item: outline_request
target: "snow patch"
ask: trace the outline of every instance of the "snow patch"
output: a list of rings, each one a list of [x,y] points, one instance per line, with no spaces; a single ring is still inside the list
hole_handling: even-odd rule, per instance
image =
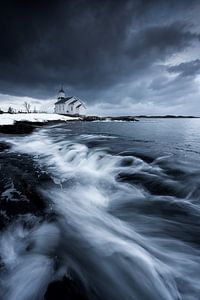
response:
[[[0,116],[0,125],[10,125],[14,124],[15,121],[20,121],[39,122],[54,121],[58,120],[64,121],[76,120],[80,119],[76,117],[65,116],[53,113],[52,114],[48,113],[32,113],[26,114],[28,113],[12,114],[5,113],[1,115]]]

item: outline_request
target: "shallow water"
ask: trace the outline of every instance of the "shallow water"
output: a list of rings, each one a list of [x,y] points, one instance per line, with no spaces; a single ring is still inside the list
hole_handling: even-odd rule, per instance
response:
[[[200,299],[200,240],[199,236],[200,214],[199,200],[200,196],[200,119],[151,120],[129,123],[100,123],[75,122],[43,128],[28,136],[16,137],[2,137],[0,139],[12,143],[11,153],[30,156],[37,167],[48,174],[53,180],[47,186],[37,185],[47,205],[47,214],[54,214],[53,218],[45,219],[29,214],[19,216],[2,232],[0,240],[0,252],[3,269],[1,273],[1,299],[10,300],[43,299],[49,283],[76,274],[88,299],[106,299],[163,300],[174,299],[195,300]],[[8,201],[12,201],[12,190],[16,187],[12,185],[4,189],[4,195]]]

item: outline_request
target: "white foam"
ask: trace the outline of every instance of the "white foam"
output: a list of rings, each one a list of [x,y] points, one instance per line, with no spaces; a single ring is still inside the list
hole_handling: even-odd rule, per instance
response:
[[[164,220],[159,216],[140,214],[134,211],[134,203],[139,205],[146,201],[151,201],[151,195],[144,191],[137,185],[118,181],[117,177],[121,172],[129,175],[138,174],[149,174],[155,177],[163,176],[163,170],[156,165],[145,163],[142,159],[128,156],[112,155],[101,149],[90,149],[84,144],[75,142],[73,137],[63,138],[50,135],[47,129],[42,129],[29,136],[11,139],[13,146],[12,151],[34,155],[37,163],[50,174],[59,185],[51,187],[43,192],[45,199],[51,202],[51,207],[58,217],[56,222],[52,224],[41,224],[30,230],[24,231],[18,227],[9,229],[1,241],[0,251],[9,274],[4,279],[7,285],[6,300],[14,300],[14,296],[22,295],[20,299],[27,300],[29,296],[24,290],[25,285],[31,291],[30,296],[32,300],[38,300],[44,293],[48,282],[56,277],[58,273],[63,275],[69,265],[78,271],[86,286],[90,283],[101,295],[102,299],[125,299],[170,300],[181,299],[177,285],[177,280],[183,280],[192,289],[198,291],[197,285],[200,252],[189,247],[184,242],[162,238],[148,237],[142,234],[141,228],[148,233],[150,224],[155,234],[159,226],[163,226]],[[114,207],[122,207],[126,203],[131,206],[126,208],[127,215],[132,210],[132,219],[126,222],[121,220],[109,211]],[[52,265],[58,255],[61,262],[62,271],[53,269]],[[28,245],[33,245],[27,254],[25,250]],[[129,165],[123,164],[124,159],[129,159]],[[194,279],[191,275],[191,270],[195,270]],[[119,211],[123,217],[123,209]],[[180,198],[178,203],[182,203]],[[148,222],[153,218],[153,222]],[[189,254],[185,254],[186,249]],[[26,278],[27,273],[30,277]]]

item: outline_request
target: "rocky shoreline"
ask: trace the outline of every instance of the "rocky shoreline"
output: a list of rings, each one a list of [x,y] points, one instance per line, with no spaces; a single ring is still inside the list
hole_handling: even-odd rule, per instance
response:
[[[7,226],[16,219],[20,216],[31,213],[31,214],[36,215],[44,216],[44,213],[46,206],[42,196],[37,188],[40,183],[40,186],[47,183],[51,181],[50,177],[46,174],[41,172],[38,168],[35,167],[32,160],[29,156],[25,155],[21,155],[4,151],[9,149],[9,144],[0,142],[0,164],[1,168],[0,177],[0,210],[1,214],[0,223],[0,230]]]
[[[139,121],[133,117],[129,116],[119,117],[105,117],[89,116],[85,116],[83,117],[79,117],[79,119],[70,120],[66,121],[60,120],[51,121],[39,122],[19,121],[15,121],[14,124],[8,125],[0,125],[0,133],[7,134],[28,134],[32,133],[35,129],[45,126],[52,125],[69,122],[82,121],[90,122],[97,121],[130,121],[128,122]]]
[[[55,121],[36,122],[22,121],[15,121],[14,124],[8,125],[0,125],[0,133],[7,134],[29,134],[33,132],[34,130],[43,126],[52,125],[61,123],[65,123],[66,121],[59,120],[58,122],[57,120]]]
[[[139,121],[138,119],[133,116],[118,116],[114,117],[108,116],[104,117],[96,116],[84,116],[80,117],[80,120],[83,121],[119,121],[132,122]]]
[[[106,116],[108,117],[92,116],[77,116],[77,118],[76,119],[66,120],[52,120],[40,122],[38,121],[34,122],[28,121],[16,121],[12,124],[6,125],[0,125],[0,133],[7,134],[28,134],[32,133],[35,129],[45,126],[52,125],[69,122],[78,122],[76,121],[85,122],[116,122],[136,122],[140,121],[140,118],[194,118],[196,117],[188,116],[137,116],[139,117],[131,116],[118,116],[114,117]]]
[[[48,186],[54,184],[51,177],[45,172],[40,170],[36,165],[32,157],[28,155],[10,152],[9,150],[11,146],[6,142],[0,142],[0,167],[1,169],[0,176],[0,230],[2,233],[13,224],[17,224],[19,222],[26,228],[31,228],[35,225],[30,221],[36,217],[39,222],[47,221],[50,222],[55,221],[57,217],[53,211],[51,211],[51,203],[46,202],[41,192],[41,186],[44,190]],[[56,298],[60,300],[69,299],[73,300],[77,299],[84,300],[88,300],[88,297],[85,288],[78,275],[71,269],[70,275],[49,283],[43,299],[52,300]],[[36,124],[23,124],[13,126],[6,130],[7,133],[13,131],[22,133],[30,133],[30,131],[37,127]],[[4,272],[4,266],[0,260],[0,270]],[[34,218],[28,219],[29,214]],[[27,253],[29,252],[29,248],[27,248]]]

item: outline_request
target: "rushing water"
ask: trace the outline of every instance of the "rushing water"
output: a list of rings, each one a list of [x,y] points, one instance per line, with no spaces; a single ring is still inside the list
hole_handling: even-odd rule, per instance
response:
[[[19,217],[3,230],[0,239],[0,252],[2,266],[0,296],[2,300],[36,300],[43,299],[50,282],[62,280],[63,276],[69,279],[75,275],[84,294],[79,299],[123,300],[179,300],[200,300],[200,232],[200,120],[196,119],[172,120],[152,120],[133,123],[120,122],[116,123],[108,122],[96,123],[76,122],[39,129],[29,136],[0,137],[13,145],[9,152],[30,156],[36,166],[53,179],[46,187],[38,186],[47,204],[47,214],[54,214],[53,218],[41,219],[37,216],[28,214]],[[24,226],[25,221],[29,222],[29,226]],[[7,189],[6,195],[13,192]],[[66,295],[66,299],[72,299]]]

